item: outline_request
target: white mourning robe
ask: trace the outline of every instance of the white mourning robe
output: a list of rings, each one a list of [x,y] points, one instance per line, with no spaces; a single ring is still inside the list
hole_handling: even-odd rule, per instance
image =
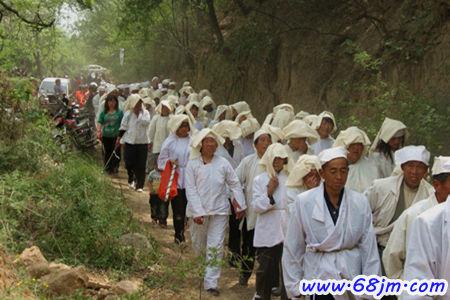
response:
[[[329,137],[322,139],[322,138],[320,139],[315,143],[311,145],[311,147],[313,151],[314,154],[317,155],[324,150],[331,148],[332,148],[333,144],[335,140],[330,136]]]
[[[325,279],[352,279],[358,275],[377,275],[381,274],[381,268],[372,221],[372,216],[369,204],[364,195],[351,190],[345,189],[339,212],[339,216],[336,224],[334,224],[324,198],[324,183],[318,187],[307,191],[299,195],[294,204],[289,220],[283,251],[282,262],[284,281],[288,296],[298,296],[298,289],[300,280]],[[337,300],[349,299],[347,294],[333,296]]]
[[[236,170],[239,180],[244,190],[245,198],[247,207],[246,216],[245,215],[246,220],[247,230],[249,231],[255,229],[256,217],[256,212],[255,212],[252,204],[253,200],[253,188],[254,178],[258,175],[264,172],[263,167],[259,165],[260,159],[256,152],[244,158],[241,162]]]
[[[274,192],[273,197],[275,201],[274,205],[270,205],[270,200],[267,194],[267,185],[269,184],[270,178],[267,172],[265,172],[259,175],[254,179],[253,190],[253,208],[257,214],[253,245],[255,247],[272,247],[283,242],[287,226],[288,213],[287,210],[287,200],[286,187],[287,175],[284,170],[277,174],[279,184]]]
[[[397,205],[401,192],[400,190],[403,182],[403,175],[399,175],[375,180],[371,187],[368,188],[364,193],[368,199],[373,213],[373,222],[377,238],[378,244],[384,247],[386,246],[390,234],[394,225],[391,221],[395,214]],[[422,179],[415,196],[411,203],[411,205],[421,200],[428,198],[434,191],[433,187],[428,183]],[[405,202],[405,209],[409,207]]]
[[[433,193],[426,199],[418,202],[405,210],[399,218],[395,222],[389,239],[383,252],[383,264],[388,278],[395,279],[403,278],[404,263],[407,255],[406,251],[408,246],[408,237],[410,233],[412,223],[416,219],[418,215],[434,206],[438,204],[435,194]]]
[[[167,125],[169,120],[169,116],[162,117],[159,113],[152,118],[148,131],[149,142],[153,144],[152,149],[152,153],[160,153],[162,144],[167,137],[171,133]]]
[[[407,255],[405,264],[404,275],[404,280],[443,279],[450,283],[450,250],[450,201],[447,197],[447,201],[431,208],[421,214],[413,221],[411,231],[408,240]],[[434,298],[422,296],[403,295],[400,299],[409,300],[426,300],[437,299],[441,300],[448,299],[448,291],[447,295]]]
[[[361,157],[356,163],[349,165],[349,171],[347,180],[346,185],[347,188],[352,189],[358,192],[363,193],[366,189],[370,187],[375,179],[381,178],[379,171],[377,167],[373,161],[369,158],[365,157]]]

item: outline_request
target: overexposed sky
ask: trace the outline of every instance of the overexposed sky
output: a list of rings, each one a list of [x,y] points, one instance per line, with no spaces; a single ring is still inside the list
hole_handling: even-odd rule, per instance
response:
[[[77,22],[81,20],[83,17],[83,12],[77,8],[76,7],[65,4],[61,7],[61,9],[57,18],[57,25],[61,28],[69,35],[77,34],[76,26],[75,26]]]

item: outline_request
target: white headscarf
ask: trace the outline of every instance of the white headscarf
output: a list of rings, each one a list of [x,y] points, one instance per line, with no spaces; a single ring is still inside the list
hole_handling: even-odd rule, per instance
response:
[[[311,128],[316,129],[316,125],[318,121],[318,116],[314,114],[309,114],[303,118],[303,121],[308,124]]]
[[[226,105],[219,105],[216,110],[214,118],[214,121],[219,121],[219,117],[224,113],[225,113],[225,119],[229,119],[231,114],[229,107]]]
[[[297,161],[289,174],[286,185],[289,187],[296,188],[303,187],[304,183],[303,178],[313,170],[321,171],[321,165],[320,161],[318,157],[314,155],[309,155],[305,154],[300,157]]]
[[[335,119],[334,114],[328,111],[323,111],[323,112],[319,114],[315,124],[314,123],[313,129],[315,129],[317,130],[320,126],[324,118],[330,118],[334,124],[333,129],[331,133],[332,133],[336,132],[337,128],[337,124]]]
[[[259,130],[260,126],[259,123],[256,118],[252,117],[250,117],[240,123],[240,127],[242,132],[242,136],[245,137],[249,136],[250,134],[254,133]]]
[[[192,93],[187,97],[187,101],[188,103],[195,102],[199,103],[201,100],[201,99],[197,93]]]
[[[137,103],[142,100],[141,96],[138,94],[131,94],[127,99],[125,102],[124,107],[124,111],[128,111],[133,110]]]
[[[394,155],[396,165],[399,166],[409,161],[418,161],[422,162],[429,167],[430,153],[423,145],[415,146],[416,145],[411,145],[402,148],[396,151]]]
[[[170,101],[166,100],[162,100],[158,105],[155,110],[157,113],[161,114],[162,108],[162,106],[164,106],[168,108],[170,112],[171,113],[172,113],[174,108],[171,103]]]
[[[168,122],[168,125],[167,125],[171,133],[175,133],[179,128],[183,122],[188,122],[191,130],[192,130],[192,124],[188,116],[183,114],[177,114],[175,115],[171,115]]]
[[[238,114],[242,113],[240,112],[251,111],[250,108],[250,107],[247,102],[243,101],[240,101],[230,105],[231,108],[235,109]]]
[[[295,115],[295,119],[298,119],[303,120],[306,116],[310,115],[310,113],[303,111],[301,111]]]
[[[204,128],[193,135],[192,141],[191,144],[191,148],[190,159],[194,159],[199,157],[201,156],[201,152],[200,152],[202,144],[202,141],[207,137],[211,137],[215,139],[218,144],[218,145],[222,145],[224,143],[224,139],[216,133],[216,132],[209,128]]]
[[[212,129],[214,131],[223,138],[228,138],[231,140],[235,140],[239,139],[242,135],[242,133],[241,128],[240,128],[238,123],[230,120],[223,120],[213,126]]]
[[[432,176],[444,173],[450,173],[450,156],[440,156],[434,158],[434,163],[432,169]]]
[[[201,104],[201,108],[204,109],[204,107],[209,106],[207,105],[212,105],[213,109],[217,108],[216,107],[216,105],[214,101],[211,97],[212,96],[204,96],[201,101],[200,104]]]
[[[277,127],[272,126],[267,124],[262,124],[264,125],[260,128],[270,133],[273,142],[282,142],[284,139],[284,135],[283,130]]]
[[[381,140],[386,143],[399,132],[403,131],[403,135],[407,136],[407,132],[406,130],[407,128],[405,124],[397,120],[391,119],[386,117],[382,124],[380,129],[377,134],[374,140],[370,149],[371,152],[375,151],[380,141]]]
[[[363,144],[364,148],[364,154],[367,154],[369,146],[370,146],[370,140],[367,135],[364,131],[355,126],[353,126],[346,129],[347,130],[342,130],[337,137],[333,145],[333,147],[342,147],[347,148],[352,144],[356,143],[360,143]]]
[[[212,98],[212,95],[209,90],[205,89],[202,90],[198,93],[201,100],[203,100],[203,98],[207,96],[211,98]]]
[[[292,138],[306,138],[309,145],[311,145],[315,143],[320,138],[316,130],[314,130],[302,120],[293,120],[293,121],[289,123],[286,127],[283,128],[284,135],[286,140],[288,140]]]
[[[276,157],[283,158],[288,158],[288,154],[285,148],[282,144],[276,143],[274,143],[269,146],[264,154],[261,159],[259,163],[266,171],[269,175],[272,178],[276,177],[276,173],[273,166],[273,162]]]

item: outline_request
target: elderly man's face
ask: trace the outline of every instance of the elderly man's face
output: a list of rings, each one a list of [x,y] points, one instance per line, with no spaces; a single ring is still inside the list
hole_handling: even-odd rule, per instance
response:
[[[327,187],[328,188],[335,192],[340,192],[345,185],[348,175],[348,161],[343,158],[336,158],[326,163],[322,168],[320,172],[321,177],[323,178]]]
[[[306,153],[308,149],[307,143],[306,142],[306,138],[291,138],[289,142],[289,145],[293,151],[299,151],[303,153]]]
[[[401,165],[404,174],[404,178],[405,184],[409,187],[414,189],[418,187],[419,187],[421,181],[426,175],[429,167],[422,162],[418,161],[409,161]]]
[[[207,135],[202,141],[201,153],[206,156],[213,156],[218,146],[217,142],[216,141],[213,137],[208,137]]]
[[[359,160],[363,154],[364,149],[364,145],[361,143],[353,143],[352,145],[351,143],[347,149],[348,151],[347,157],[349,164],[353,164],[359,161]]]

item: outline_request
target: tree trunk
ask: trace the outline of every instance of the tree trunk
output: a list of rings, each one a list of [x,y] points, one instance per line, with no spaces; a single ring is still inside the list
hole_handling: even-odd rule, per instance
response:
[[[210,25],[213,31],[213,33],[216,37],[217,41],[217,45],[219,49],[223,48],[224,41],[223,37],[217,18],[214,5],[214,0],[205,0],[206,3],[208,8],[208,14]]]

